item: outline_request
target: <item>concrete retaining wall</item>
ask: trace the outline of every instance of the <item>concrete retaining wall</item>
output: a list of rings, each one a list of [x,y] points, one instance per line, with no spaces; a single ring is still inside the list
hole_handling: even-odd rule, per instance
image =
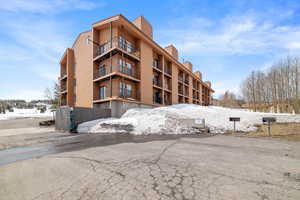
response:
[[[94,108],[76,107],[70,108],[72,107],[65,106],[64,107],[60,107],[56,112],[56,122],[55,126],[57,130],[64,130],[68,131],[71,130],[72,126],[77,127],[77,125],[83,122],[89,121],[101,118],[107,118],[111,116],[111,109]]]
[[[59,130],[64,130],[68,131],[71,130],[71,127],[77,127],[77,125],[83,122],[89,121],[101,118],[107,118],[111,117],[118,118],[122,116],[126,111],[132,108],[153,108],[153,106],[150,106],[146,105],[127,102],[115,101],[110,101],[112,102],[107,102],[96,105],[92,108],[78,107],[73,107],[73,108],[66,106],[60,107],[56,112],[56,129]],[[72,112],[72,118],[71,115],[71,110]]]

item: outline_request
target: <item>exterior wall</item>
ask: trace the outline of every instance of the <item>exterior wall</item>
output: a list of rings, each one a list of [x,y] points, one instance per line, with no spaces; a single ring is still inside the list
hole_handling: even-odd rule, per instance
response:
[[[153,54],[152,49],[147,43],[143,42],[142,41],[140,46],[141,52],[141,85],[140,83],[141,91],[141,101],[145,103],[146,104],[153,104],[153,96],[152,77],[152,70]]]
[[[193,101],[193,79],[190,75],[189,78],[189,103],[191,103],[192,105]]]
[[[82,107],[92,107],[93,101],[92,103],[93,97],[93,85],[92,87],[93,81],[92,83],[93,77],[93,65],[92,58],[93,60],[92,53],[92,45],[86,43],[86,39],[88,36],[92,37],[92,35],[91,31],[90,31],[80,35],[75,44],[73,47],[74,51],[75,71],[76,95],[75,106]]]
[[[67,105],[74,106],[74,54],[73,50],[69,49],[67,51],[67,65],[66,63],[67,69]]]
[[[178,68],[173,62],[172,64],[172,104],[177,104],[178,102]]]

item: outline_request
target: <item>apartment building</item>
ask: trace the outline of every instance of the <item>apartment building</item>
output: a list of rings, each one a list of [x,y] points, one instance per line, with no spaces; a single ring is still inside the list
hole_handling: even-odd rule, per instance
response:
[[[60,81],[61,87],[61,98],[60,102],[61,106],[99,108],[109,108],[114,110],[114,116],[118,116],[123,113],[126,109],[134,107],[148,107],[161,106],[182,103],[186,103],[202,105],[206,106],[211,104],[213,90],[210,82],[203,82],[201,72],[193,72],[193,68],[192,63],[188,61],[181,63],[178,58],[178,51],[172,44],[164,48],[158,45],[153,39],[153,33],[151,24],[142,16],[130,21],[122,15],[119,14],[99,21],[93,24],[90,30],[79,34],[72,47],[67,49],[60,61],[61,71]]]

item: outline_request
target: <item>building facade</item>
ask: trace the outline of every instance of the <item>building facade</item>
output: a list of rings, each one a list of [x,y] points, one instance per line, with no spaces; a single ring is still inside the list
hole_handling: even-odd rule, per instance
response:
[[[140,105],[152,107],[182,103],[186,103],[202,105],[210,105],[212,100],[211,96],[213,92],[210,82],[203,82],[201,72],[193,72],[192,66],[192,62],[179,62],[177,49],[172,45],[162,48],[152,39],[153,34],[151,25],[142,15],[131,22],[122,15],[116,15],[97,22],[93,24],[91,30],[79,34],[72,47],[66,50],[60,62],[61,70],[60,82],[61,88],[61,98],[60,102],[61,106],[80,107],[92,107],[112,108],[118,101],[120,105]]]

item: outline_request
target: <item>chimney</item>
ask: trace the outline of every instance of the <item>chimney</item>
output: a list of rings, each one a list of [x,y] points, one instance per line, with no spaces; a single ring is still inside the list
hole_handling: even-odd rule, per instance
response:
[[[178,52],[176,48],[172,45],[170,45],[164,48],[171,56],[177,60],[178,60]]]
[[[196,77],[198,77],[201,81],[202,79],[202,73],[198,71],[194,73]]]
[[[192,71],[192,63],[188,61],[182,63],[185,67],[191,71]]]
[[[153,38],[153,34],[152,25],[142,16],[137,17],[135,20],[132,21],[132,22],[135,26],[139,28],[140,30],[151,38]]]

